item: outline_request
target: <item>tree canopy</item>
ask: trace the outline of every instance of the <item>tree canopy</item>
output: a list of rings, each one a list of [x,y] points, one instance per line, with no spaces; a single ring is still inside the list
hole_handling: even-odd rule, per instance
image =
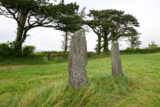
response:
[[[0,13],[1,15],[5,15],[6,17],[14,19],[16,21],[18,26],[17,30],[17,34],[16,41],[21,44],[23,43],[27,36],[28,31],[33,28],[38,27],[52,27],[58,30],[76,30],[80,28],[80,26],[75,24],[79,23],[79,21],[77,20],[75,21],[76,18],[81,19],[77,14],[76,16],[79,6],[75,3],[65,4],[62,2],[61,2],[57,4],[50,3],[49,0],[1,0],[0,3]]]
[[[112,40],[117,40],[122,37],[127,37],[131,36],[136,35],[138,34],[137,29],[136,31],[135,27],[139,27],[139,24],[137,19],[133,16],[129,14],[125,14],[125,12],[123,11],[116,10],[110,9],[106,9],[108,10],[90,10],[90,13],[88,15],[91,19],[92,20],[87,20],[86,23],[98,36],[99,38],[103,38],[103,44],[104,50],[107,46],[108,48],[108,41]],[[99,48],[101,48],[100,45]],[[99,42],[98,44],[100,44]]]

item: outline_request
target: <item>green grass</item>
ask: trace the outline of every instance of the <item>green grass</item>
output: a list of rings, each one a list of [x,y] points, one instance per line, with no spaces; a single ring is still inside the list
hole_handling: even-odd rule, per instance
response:
[[[119,76],[111,77],[111,60],[109,56],[105,57],[97,57],[94,59],[93,57],[89,59],[87,69],[88,79],[89,81],[87,86],[77,89],[73,89],[68,86],[68,74],[67,61],[62,59],[54,61],[46,62],[37,61],[37,65],[35,59],[28,59],[28,63],[20,63],[20,61],[13,63],[14,66],[11,66],[11,62],[8,60],[10,66],[6,67],[0,66],[0,107],[54,107],[91,107],[160,107],[160,53],[155,53],[153,54],[142,54],[122,55],[123,70],[125,74],[124,76]],[[2,62],[1,65],[7,65]]]
[[[57,63],[67,62],[67,58],[59,57],[55,58],[52,60],[48,61],[47,57],[28,57],[14,58],[10,57],[12,58],[5,58],[4,60],[4,58],[0,60],[0,66],[16,65],[43,65]]]

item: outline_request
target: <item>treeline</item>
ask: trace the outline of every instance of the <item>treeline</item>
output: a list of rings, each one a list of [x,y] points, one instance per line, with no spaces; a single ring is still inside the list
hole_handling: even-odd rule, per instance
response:
[[[21,49],[17,43],[15,42],[9,42],[5,43],[1,43],[0,46],[0,56],[1,58],[16,57],[45,57],[51,60],[55,58],[59,58],[59,57],[63,58],[67,58],[69,54],[69,52],[57,51],[49,51],[35,52],[35,47],[33,46],[25,46]],[[154,43],[156,42],[152,42],[147,46],[149,47],[141,49],[139,48],[134,48],[130,47],[124,50],[120,50],[120,53],[124,54],[139,53],[145,54],[146,53],[151,53],[160,52],[160,46],[159,48],[157,44]],[[95,52],[88,52],[88,57],[89,57],[97,55],[97,53]],[[106,55],[110,55],[110,51],[109,51],[105,53],[104,54]],[[103,53],[101,54],[103,55]]]
[[[85,29],[87,25],[89,27],[90,27],[97,36],[98,38],[97,43],[95,49],[96,53],[101,54],[99,53],[105,52],[103,53],[109,52],[108,45],[109,47],[109,42],[118,41],[123,38],[127,38],[129,43],[130,47],[133,50],[137,48],[138,48],[141,43],[139,39],[139,37],[140,33],[135,28],[140,26],[138,20],[133,15],[129,14],[125,14],[125,12],[120,10],[107,9],[103,10],[90,10],[90,12],[86,14],[85,12],[85,8],[83,8],[79,13],[79,7],[80,6],[75,3],[71,3],[67,4],[66,5],[64,0],[56,1],[52,3],[47,0],[1,0],[0,3],[0,15],[3,15],[7,17],[11,18],[17,22],[17,29],[15,41],[11,43],[2,43],[0,47],[1,55],[5,57],[8,56],[20,57],[21,56],[30,56],[32,55],[35,48],[31,46],[26,47],[22,47],[22,45],[25,41],[28,36],[29,36],[28,32],[32,29],[39,27],[52,28],[64,32],[64,40],[62,43],[62,48],[66,53],[69,49],[69,42],[72,34],[81,29]]]

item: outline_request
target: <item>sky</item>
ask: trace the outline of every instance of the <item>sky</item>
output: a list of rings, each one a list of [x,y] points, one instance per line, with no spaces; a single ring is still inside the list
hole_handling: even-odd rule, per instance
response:
[[[160,0],[65,0],[66,3],[75,2],[79,5],[81,10],[84,7],[86,7],[86,13],[93,9],[97,10],[108,9],[115,9],[125,11],[126,14],[131,14],[137,18],[140,24],[140,26],[137,30],[141,33],[140,38],[142,42],[141,46],[139,47],[143,48],[147,47],[150,42],[153,41],[160,46],[160,13],[159,15],[160,9]],[[27,38],[24,44],[25,45],[32,45],[36,46],[36,51],[62,51],[61,47],[63,38],[63,32],[54,30],[55,29],[49,28],[36,28],[29,31],[30,36],[28,37]],[[9,19],[3,16],[0,16],[0,43],[11,41],[15,40],[16,36],[16,32],[17,26],[16,22],[12,19]],[[91,29],[86,34],[88,51],[94,51],[94,50],[96,43],[97,38],[96,34],[93,33]],[[128,43],[125,42],[127,41],[121,41],[120,44],[120,49],[124,49],[128,47]]]

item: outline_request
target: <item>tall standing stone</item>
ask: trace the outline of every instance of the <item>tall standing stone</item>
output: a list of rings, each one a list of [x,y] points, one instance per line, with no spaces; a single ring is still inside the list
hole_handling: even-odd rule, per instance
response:
[[[112,76],[116,75],[123,74],[121,62],[120,52],[119,49],[119,45],[118,41],[112,41],[111,53],[112,65]]]
[[[69,85],[73,88],[77,88],[87,85],[88,80],[87,79],[87,74],[86,70],[87,62],[87,47],[85,35],[85,31],[82,29],[75,33],[73,37],[72,38],[70,46],[69,61],[69,65],[68,69],[69,73]]]

